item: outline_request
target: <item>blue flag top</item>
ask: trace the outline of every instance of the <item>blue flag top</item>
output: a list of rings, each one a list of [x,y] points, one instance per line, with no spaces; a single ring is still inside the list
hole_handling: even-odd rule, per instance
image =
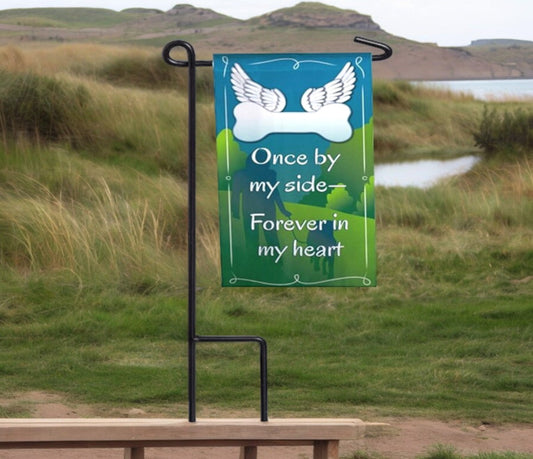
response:
[[[347,53],[343,54],[227,54],[214,56],[215,104],[222,275],[223,286],[374,286],[376,281],[372,92],[371,53]]]

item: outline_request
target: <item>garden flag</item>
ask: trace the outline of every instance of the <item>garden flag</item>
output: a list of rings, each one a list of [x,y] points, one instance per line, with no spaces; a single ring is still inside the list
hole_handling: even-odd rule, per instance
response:
[[[222,278],[222,286],[374,286],[376,275],[371,53],[327,54],[220,54],[214,56],[215,107]]]

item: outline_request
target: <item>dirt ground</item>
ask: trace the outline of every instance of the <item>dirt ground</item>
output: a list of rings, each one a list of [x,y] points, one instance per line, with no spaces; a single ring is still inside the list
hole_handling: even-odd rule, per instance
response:
[[[378,454],[387,459],[411,459],[427,452],[439,444],[453,447],[462,454],[475,454],[483,452],[511,451],[530,454],[533,459],[533,425],[484,425],[474,426],[461,422],[444,422],[430,419],[412,418],[390,418],[378,420],[388,425],[371,428],[365,437],[357,440],[341,442],[340,449],[340,456],[348,457],[357,450]],[[0,405],[5,407],[14,406],[21,406],[31,411],[34,418],[106,417],[89,406],[67,404],[60,395],[38,392],[20,393],[16,398],[0,399]],[[103,459],[124,458],[122,449],[67,449],[63,450],[0,450],[0,459],[40,458],[45,459]],[[239,457],[239,448],[147,448],[145,452],[146,459],[168,459],[172,458],[189,459],[233,459]],[[312,458],[312,447],[259,447],[258,452],[258,459],[273,459],[288,458],[303,459]],[[114,412],[111,417],[155,417],[153,412],[148,415],[143,410],[134,409],[123,413]]]

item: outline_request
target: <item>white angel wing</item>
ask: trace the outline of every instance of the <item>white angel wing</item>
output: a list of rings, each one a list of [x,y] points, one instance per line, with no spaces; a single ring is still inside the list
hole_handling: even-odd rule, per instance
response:
[[[283,93],[278,89],[269,89],[262,86],[249,77],[238,63],[235,63],[231,71],[231,81],[233,89],[237,98],[241,102],[253,102],[272,112],[280,112],[286,107],[286,99]]]
[[[336,78],[320,88],[310,88],[306,90],[301,99],[301,104],[305,111],[310,112],[316,111],[326,105],[336,103],[343,103],[350,99],[355,85],[356,78],[353,66],[348,61]]]

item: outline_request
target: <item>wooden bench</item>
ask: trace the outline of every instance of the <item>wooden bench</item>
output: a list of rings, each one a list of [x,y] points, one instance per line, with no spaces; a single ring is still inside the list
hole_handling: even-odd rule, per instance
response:
[[[143,459],[145,447],[216,447],[239,446],[241,459],[257,459],[257,446],[313,445],[313,459],[329,459],[338,458],[339,441],[356,439],[364,435],[365,423],[358,419],[277,419],[264,422],[253,419],[219,419],[199,420],[193,424],[184,420],[120,418],[122,419],[0,419],[0,449],[55,448],[124,448],[124,457],[130,459]]]

